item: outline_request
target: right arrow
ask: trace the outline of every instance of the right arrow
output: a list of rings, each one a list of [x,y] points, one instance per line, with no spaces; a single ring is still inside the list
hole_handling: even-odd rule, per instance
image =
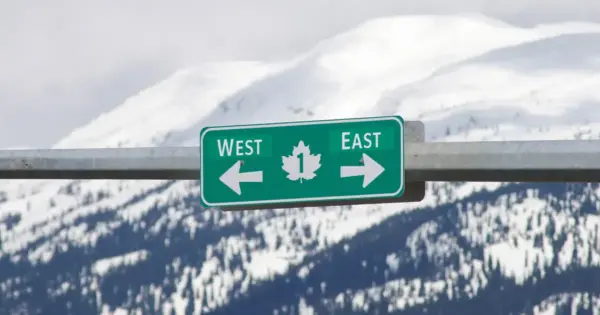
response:
[[[358,166],[342,166],[340,170],[340,174],[341,178],[351,177],[358,176],[363,176],[363,183],[362,187],[365,188],[366,187],[381,174],[386,170],[379,164],[366,154],[363,152],[362,157],[364,165]]]
[[[263,171],[258,171],[242,173],[240,171],[242,161],[237,161],[234,165],[227,170],[219,179],[227,186],[239,195],[242,195],[240,184],[242,182],[263,182]]]

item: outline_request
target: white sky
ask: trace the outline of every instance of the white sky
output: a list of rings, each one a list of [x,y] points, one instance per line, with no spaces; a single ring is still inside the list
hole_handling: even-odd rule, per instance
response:
[[[49,146],[74,128],[85,123],[100,113],[120,104],[125,98],[154,83],[179,68],[209,60],[224,60],[239,59],[268,60],[284,58],[309,48],[319,40],[350,28],[371,17],[413,13],[432,14],[479,12],[517,24],[532,24],[565,20],[600,20],[600,1],[596,0],[298,0],[96,0],[0,0],[0,146]]]

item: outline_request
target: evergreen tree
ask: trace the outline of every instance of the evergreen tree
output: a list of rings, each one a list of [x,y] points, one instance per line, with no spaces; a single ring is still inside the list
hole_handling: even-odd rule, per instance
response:
[[[538,281],[541,279],[541,275],[542,275],[539,265],[539,257],[536,255],[534,258],[532,268],[533,266],[533,269],[531,277],[533,280]]]
[[[572,254],[572,260],[570,266],[570,267],[573,266],[573,268],[581,266],[580,257],[580,250],[578,245],[577,243],[579,242],[574,242],[574,248]]]
[[[186,315],[193,315],[194,310],[195,298],[192,282],[193,280],[192,276],[192,272],[189,272],[186,286],[184,295],[185,295],[188,301],[187,304],[185,312]]]
[[[556,228],[554,220],[551,216],[549,219],[549,221],[546,227],[546,234],[552,239],[553,239],[556,232]]]
[[[589,267],[593,265],[593,261],[592,259],[593,251],[592,246],[593,241],[590,241],[587,248],[587,255],[585,265],[587,267]]]

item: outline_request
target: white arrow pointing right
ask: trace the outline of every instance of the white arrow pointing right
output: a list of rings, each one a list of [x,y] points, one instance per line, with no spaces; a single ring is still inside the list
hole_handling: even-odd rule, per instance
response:
[[[342,166],[340,170],[340,174],[341,178],[360,176],[363,176],[363,183],[362,187],[365,188],[373,181],[384,172],[384,168],[370,157],[363,152],[362,157],[364,165],[358,166]]]

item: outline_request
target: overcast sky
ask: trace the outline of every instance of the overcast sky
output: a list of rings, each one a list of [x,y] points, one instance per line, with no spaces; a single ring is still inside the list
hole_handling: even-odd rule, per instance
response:
[[[532,24],[565,20],[600,20],[600,0],[304,0],[92,0],[0,0],[0,147],[13,146],[46,147],[99,114],[118,105],[127,97],[163,78],[179,68],[209,60],[228,60],[235,59],[268,60],[284,58],[309,48],[320,40],[352,27],[369,18],[399,14],[483,13],[516,24]]]

